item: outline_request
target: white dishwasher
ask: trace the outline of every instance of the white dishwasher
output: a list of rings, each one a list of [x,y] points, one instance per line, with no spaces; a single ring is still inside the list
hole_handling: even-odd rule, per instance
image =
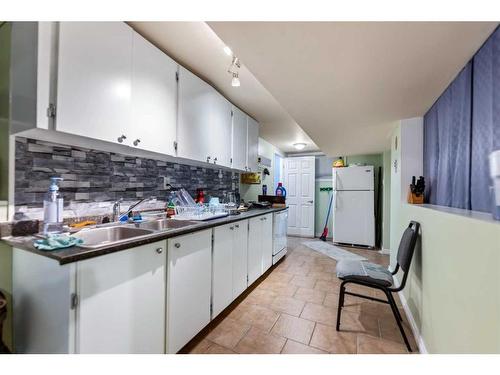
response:
[[[274,213],[273,218],[273,259],[272,263],[275,264],[286,254],[287,250],[287,227],[288,213],[288,209]]]

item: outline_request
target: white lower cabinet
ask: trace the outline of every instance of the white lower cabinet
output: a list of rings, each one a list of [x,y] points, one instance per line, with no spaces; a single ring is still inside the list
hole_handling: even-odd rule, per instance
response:
[[[167,353],[176,353],[210,322],[211,282],[211,257],[211,228],[198,232],[168,239],[167,294],[167,313],[166,317]]]
[[[222,311],[247,288],[247,229],[248,223],[246,220],[240,222],[228,224],[214,228],[213,254],[212,275],[212,319],[216,317]]]
[[[249,219],[248,244],[248,285],[250,285],[254,282],[271,267],[272,263],[272,214],[267,214],[265,215]]]
[[[236,222],[235,227],[233,255],[233,278],[232,282],[233,288],[233,299],[237,298],[240,294],[246,290],[248,286],[248,220]]]
[[[176,353],[195,336],[250,285],[272,266],[273,213],[248,219],[141,246],[64,265],[52,259],[20,249],[13,249],[13,306],[15,351],[20,353]]]
[[[77,315],[76,349],[77,353],[151,353],[160,354],[165,352],[165,331],[164,327],[165,305],[165,287],[166,241],[158,242],[78,262],[76,287],[79,300]]]
[[[16,353],[155,353],[160,354],[165,352],[165,290],[166,240],[64,265],[61,265],[55,260],[20,249],[13,249],[14,336]]]

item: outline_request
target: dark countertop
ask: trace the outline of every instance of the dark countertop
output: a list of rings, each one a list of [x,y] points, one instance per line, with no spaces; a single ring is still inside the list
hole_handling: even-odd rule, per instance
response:
[[[97,249],[84,248],[76,246],[64,249],[48,251],[44,251],[38,250],[33,246],[33,242],[36,238],[32,236],[14,237],[3,238],[2,240],[13,247],[54,259],[62,265],[111,253],[167,239],[173,237],[179,236],[210,228],[235,222],[270,213],[286,210],[288,208],[270,208],[268,209],[252,209],[237,215],[233,215],[217,219],[206,221],[200,221],[193,225],[188,226],[176,229],[171,229],[167,231],[161,231],[153,233],[146,238],[132,239],[127,242],[114,245],[105,246]]]

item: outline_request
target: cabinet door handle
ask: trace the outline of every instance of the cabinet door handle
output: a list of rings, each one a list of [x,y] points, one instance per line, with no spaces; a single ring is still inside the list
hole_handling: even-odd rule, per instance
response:
[[[234,226],[232,226],[228,229],[233,230],[234,230]]]
[[[140,139],[136,139],[133,143],[134,146],[138,146],[138,144],[142,141]]]
[[[313,203],[314,201],[313,200],[309,200],[308,203]]]
[[[213,161],[214,164],[217,164],[217,160],[218,160],[216,156]]]
[[[239,228],[239,224],[236,224],[235,227],[238,228]]]
[[[206,158],[207,163],[209,163],[211,158],[210,156],[207,156],[207,160]]]
[[[160,247],[156,249],[156,251],[159,255],[160,254],[163,252],[163,248]]]
[[[122,134],[122,135],[117,138],[117,140],[119,143],[123,143],[123,141],[127,138],[126,136]]]
[[[177,248],[180,248],[181,246],[181,244],[180,243],[176,243],[173,245]]]

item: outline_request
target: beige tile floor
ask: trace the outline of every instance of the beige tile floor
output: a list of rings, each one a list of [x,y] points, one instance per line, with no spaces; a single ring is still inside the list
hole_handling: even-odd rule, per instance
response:
[[[389,306],[347,295],[343,311],[340,332],[335,330],[339,283],[335,275],[335,260],[301,245],[302,238],[288,237],[289,250],[287,256],[254,286],[236,301],[183,349],[180,353],[207,354],[245,353],[268,354],[325,354],[330,353],[361,354],[408,353]],[[370,261],[387,266],[389,258],[372,250],[347,249],[365,257]],[[397,299],[404,321],[405,330],[413,350],[417,352],[417,347],[398,297]],[[374,296],[380,296],[378,291],[354,285],[346,289]]]

